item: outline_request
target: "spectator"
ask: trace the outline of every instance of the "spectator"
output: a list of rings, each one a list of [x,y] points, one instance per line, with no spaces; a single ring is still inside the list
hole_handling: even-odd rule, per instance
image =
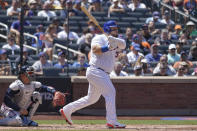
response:
[[[146,24],[149,24],[150,22],[159,23],[161,22],[160,15],[161,14],[157,11],[154,11],[152,15],[153,16],[146,19]]]
[[[183,50],[183,43],[178,41],[176,44],[176,50],[177,54],[181,54],[181,53]],[[187,51],[187,53],[188,53],[188,52]]]
[[[192,62],[188,60],[186,52],[182,51],[184,52],[181,52],[180,57],[180,61],[175,62],[175,64],[173,66],[174,69],[178,69],[179,65],[181,65],[182,62],[186,62],[189,67],[190,68],[194,67],[193,66]]]
[[[183,76],[183,77],[187,76],[185,74],[185,67],[184,66],[180,64],[178,67],[177,72],[174,76],[177,77]]]
[[[192,72],[192,76],[197,76],[197,68],[195,68],[193,74]]]
[[[82,37],[78,37],[80,38],[77,40],[77,45],[79,45],[85,43],[85,38],[87,33],[90,33],[89,28],[85,28],[84,30],[83,28],[83,32],[81,36]]]
[[[11,75],[11,64],[9,59],[8,59],[6,50],[2,49],[0,51],[0,75],[3,76]]]
[[[188,39],[190,39],[194,37],[194,38],[197,37],[197,29],[196,31],[194,22],[190,21],[189,20],[186,24],[186,32],[185,32]]]
[[[110,73],[110,77],[114,77],[123,76],[128,76],[128,74],[124,71],[122,70],[123,66],[120,62],[116,62],[114,68],[114,70]]]
[[[129,64],[127,55],[124,53],[120,53],[118,56],[118,60],[122,65],[122,70],[128,72],[128,70]]]
[[[140,65],[135,65],[133,71],[134,69],[134,76],[143,76],[142,70],[142,66]],[[131,76],[133,76],[132,74]]]
[[[175,32],[168,35],[170,35],[170,38],[168,39],[177,40],[178,40],[181,34],[182,29],[181,25],[176,25],[174,28]]]
[[[88,24],[88,28],[91,34],[92,33],[94,36],[96,34],[100,34],[101,32],[97,27],[93,21],[91,20],[90,20],[86,23]]]
[[[189,63],[187,63],[184,61],[179,64],[181,65],[185,68],[184,73],[186,75],[191,75],[190,69],[191,69],[188,64]]]
[[[61,31],[62,31],[62,29],[64,28],[60,27],[61,21],[58,17],[54,17],[52,21],[52,23],[56,28],[56,34]]]
[[[189,44],[187,41],[188,39],[186,35],[186,33],[182,33],[179,38],[179,42],[183,43],[183,45],[185,45]]]
[[[56,30],[56,26],[55,26],[51,24],[51,26],[50,24],[46,31],[43,42],[45,47],[44,48],[44,53],[45,51],[48,55],[50,60],[52,60],[52,54],[53,42],[56,37],[57,39]]]
[[[196,16],[197,11],[196,13],[197,5],[197,0],[184,0],[183,8],[185,13],[185,14],[189,15]]]
[[[146,5],[142,3],[140,3],[140,0],[133,0],[133,2],[127,6],[132,10],[130,11],[135,11],[135,9],[140,8],[146,8]]]
[[[66,22],[63,24],[64,30],[58,33],[57,36],[58,39],[62,39],[66,40],[68,36],[67,34],[68,28],[68,23]],[[77,33],[72,31],[69,31],[69,40],[73,41],[77,41],[79,38]]]
[[[73,4],[72,0],[64,0],[61,5],[62,5],[62,7],[63,9],[66,8],[69,12],[69,16],[74,16],[79,14],[77,13],[76,10],[73,9]],[[62,10],[60,12],[60,16],[63,18],[67,18],[67,12],[68,11]]]
[[[160,64],[159,68],[159,72],[155,73],[153,73],[153,76],[169,76],[169,74],[167,72],[167,66],[163,64]]]
[[[168,56],[167,54],[168,58],[168,64],[174,65],[175,62],[180,61],[180,55],[176,53],[176,48],[175,44],[170,44],[168,48]]]
[[[77,76],[86,76],[86,68],[84,67],[80,67],[77,73]]]
[[[86,63],[85,59],[86,61],[86,59],[85,55],[81,54],[82,55],[78,55],[78,57],[77,61],[73,63],[72,67],[78,68],[83,67],[89,67],[88,63]]]
[[[23,58],[22,65],[26,66],[24,65],[29,66],[30,61],[34,61],[33,60],[28,54],[28,51],[26,47],[23,47]],[[20,56],[19,55],[16,59],[16,66],[18,70],[21,66],[20,60]]]
[[[163,18],[161,21],[161,23],[169,25],[170,24],[174,25],[175,24],[174,21],[171,20],[171,16],[169,11],[167,9],[164,13]]]
[[[59,0],[47,0],[46,3],[49,3],[52,9],[61,9],[61,4]]]
[[[157,34],[158,36],[161,32],[160,29],[155,29],[155,23],[153,22],[149,22],[148,27],[148,31],[149,29],[150,34],[153,38],[154,39]]]
[[[43,26],[44,25],[38,25],[36,28],[36,33],[33,35],[36,36],[38,39],[38,43],[36,43],[35,39],[32,39],[32,45],[33,47],[37,47],[42,49],[43,47],[44,46],[42,41],[44,34],[43,29],[44,31]]]
[[[44,10],[39,11],[37,15],[41,17],[46,17],[48,21],[52,18],[55,17],[56,17],[56,13],[55,12],[50,10],[52,8],[50,3],[46,2],[45,2],[42,7]]]
[[[75,0],[75,2],[73,6],[73,11],[74,9],[77,13],[78,15],[81,11],[81,0]]]
[[[68,65],[67,61],[65,61],[66,56],[65,52],[61,51],[58,53],[58,63],[54,65],[55,68],[59,68],[64,69],[66,67],[68,67]]]
[[[197,37],[192,43],[191,47],[192,46],[197,46]]]
[[[20,36],[21,27],[20,24],[20,20],[21,14],[19,13],[17,18],[19,19],[17,20],[12,22],[10,29],[10,32],[15,34],[16,36],[16,43],[19,44]],[[22,25],[27,26],[31,26],[30,22],[26,20],[24,20],[24,24]]]
[[[197,46],[191,46],[189,55],[188,59],[191,61],[197,61]]]
[[[49,60],[48,61],[46,57],[48,56],[43,52],[40,52],[39,54],[39,58],[41,58],[32,65],[32,66],[34,69],[34,73],[37,75],[43,75],[43,68],[50,67],[52,67],[53,66],[51,62]]]
[[[124,9],[126,11],[129,9],[128,4],[128,0],[119,0],[119,4],[118,5],[119,7]]]
[[[143,37],[145,40],[146,41],[151,41],[152,39],[152,37],[148,29],[148,25],[146,24],[145,23],[142,27],[142,31]]]
[[[19,15],[19,14],[21,10],[19,7],[19,2],[16,0],[12,0],[12,4],[7,10],[7,16],[15,16]]]
[[[28,4],[29,10],[26,11],[26,16],[30,17],[35,16],[37,16],[37,12],[35,10],[40,8],[37,8],[37,4],[38,5],[36,0],[28,0]]]
[[[138,31],[137,34],[139,38],[138,41],[139,45],[140,43],[140,48],[143,54],[145,55],[149,53],[150,51],[150,45],[143,36],[143,32],[142,31]]]
[[[88,10],[89,6],[88,0],[82,0],[81,3],[81,5],[86,7]]]
[[[125,34],[124,39],[126,43],[126,49],[124,49],[128,52],[130,50],[130,46],[132,42],[132,37],[133,33],[132,28],[128,27],[127,26]]]
[[[157,44],[153,44],[152,46],[151,44],[151,52],[145,56],[145,60],[146,59],[148,63],[157,62],[161,61],[160,60],[160,57],[163,55],[159,53],[158,50],[158,45]]]
[[[163,55],[160,57],[160,61],[157,65],[153,71],[153,75],[157,75],[160,74],[160,70],[162,73],[162,75],[166,75],[171,76],[176,74],[176,72],[174,68],[170,65],[168,63],[168,59],[167,55]]]
[[[138,44],[133,44],[132,47],[133,47],[132,51],[127,54],[128,60],[131,65],[135,63],[137,60],[139,56],[145,56],[143,54],[139,52],[140,50],[140,45]]]
[[[142,74],[146,76],[146,75],[150,75],[151,74],[152,76],[152,69],[150,68],[149,67],[147,59],[143,59],[141,60],[142,68]]]
[[[88,59],[88,53],[90,52],[91,48],[91,41],[93,37],[94,36],[90,33],[88,33],[86,34],[85,43],[79,45],[79,50],[80,52],[85,54]]]
[[[100,0],[91,0],[90,5],[88,9],[89,12],[99,12],[103,11],[102,5]]]
[[[16,46],[15,39],[13,36],[9,35],[8,34],[8,39],[7,40],[8,44],[5,44],[2,48],[6,50],[10,50],[12,55],[16,54],[15,53],[15,51],[19,51],[20,49],[20,48],[17,44]]]
[[[115,13],[124,13],[125,12],[124,8],[119,6],[119,0],[112,0],[113,2],[111,6],[109,7],[108,12],[108,17],[110,17],[110,14]]]
[[[172,6],[172,0],[163,0],[161,1],[168,5]],[[161,10],[162,12],[162,16],[167,8],[164,6],[163,5]]]
[[[169,33],[168,35],[168,30],[167,29],[163,29],[161,32],[161,34],[159,38],[158,36],[155,40],[155,44],[156,43],[163,45],[170,45],[171,43],[171,39],[170,41],[168,37]]]

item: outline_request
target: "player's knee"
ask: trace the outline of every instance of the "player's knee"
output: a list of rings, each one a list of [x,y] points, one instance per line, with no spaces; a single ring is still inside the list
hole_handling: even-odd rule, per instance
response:
[[[87,99],[88,103],[92,103],[90,104],[96,103],[99,99],[100,98],[96,96],[94,97],[89,98],[91,97],[87,97]]]
[[[35,102],[39,102],[37,103],[42,104],[42,97],[40,93],[36,91],[34,91],[32,95],[32,101]]]

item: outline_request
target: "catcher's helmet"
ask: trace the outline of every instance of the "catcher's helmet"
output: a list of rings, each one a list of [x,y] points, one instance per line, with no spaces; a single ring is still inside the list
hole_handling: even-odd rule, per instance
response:
[[[18,75],[26,73],[31,75],[31,73],[32,75],[34,71],[33,67],[29,66],[31,67],[26,66],[22,66],[20,69],[18,74],[20,74]]]
[[[109,33],[111,32],[111,27],[117,27],[117,25],[115,21],[111,20],[109,22],[108,20],[105,24],[104,22],[103,30],[104,28],[104,32]]]

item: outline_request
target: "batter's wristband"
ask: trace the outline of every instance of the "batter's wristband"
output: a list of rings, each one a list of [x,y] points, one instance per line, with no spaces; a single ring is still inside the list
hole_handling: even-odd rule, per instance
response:
[[[104,46],[102,47],[101,48],[102,53],[103,52],[107,52],[109,50],[108,46]]]

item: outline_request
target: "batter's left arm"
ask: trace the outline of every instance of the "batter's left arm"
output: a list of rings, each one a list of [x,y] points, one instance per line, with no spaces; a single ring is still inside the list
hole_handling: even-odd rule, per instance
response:
[[[126,44],[125,40],[111,36],[108,37],[109,43],[110,44],[116,44],[117,45],[119,49],[125,49],[126,48]]]

